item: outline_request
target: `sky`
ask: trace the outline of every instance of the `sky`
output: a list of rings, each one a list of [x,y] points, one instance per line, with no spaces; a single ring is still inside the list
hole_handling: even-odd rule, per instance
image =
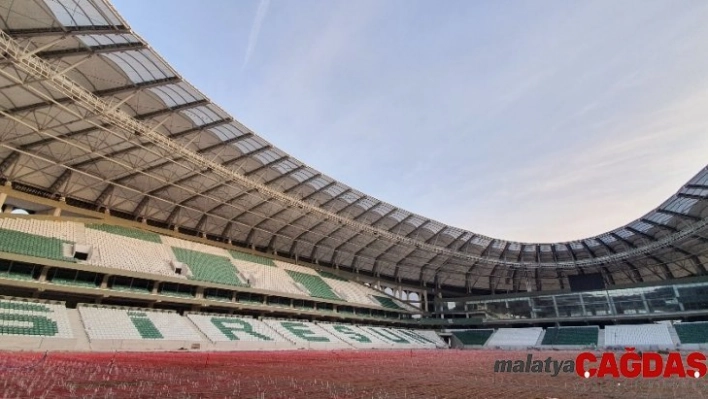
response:
[[[628,223],[660,205],[708,163],[708,7],[708,1],[543,1],[297,0],[181,1],[169,0],[113,0],[116,7],[132,27],[188,81],[260,136],[308,165],[368,195],[441,222],[495,238],[532,242],[566,241],[597,235]]]

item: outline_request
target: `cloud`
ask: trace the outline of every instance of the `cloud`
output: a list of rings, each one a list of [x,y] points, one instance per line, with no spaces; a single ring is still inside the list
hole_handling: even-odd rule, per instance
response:
[[[256,45],[257,45],[258,39],[263,22],[267,13],[270,2],[270,0],[260,0],[253,23],[249,36],[247,48],[245,53],[243,62],[242,67],[242,71],[245,69],[249,62]]]

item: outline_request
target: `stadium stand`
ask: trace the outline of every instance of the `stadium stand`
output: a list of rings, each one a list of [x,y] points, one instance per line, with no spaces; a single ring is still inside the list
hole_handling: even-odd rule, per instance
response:
[[[379,295],[372,295],[380,305],[386,308],[398,310],[404,309],[400,306],[391,298]]]
[[[12,217],[4,217],[0,218],[0,228],[9,230],[16,231],[43,237],[54,238],[67,242],[80,242],[82,237],[83,226],[73,222],[63,221],[55,221],[43,220],[25,216],[14,216]]]
[[[321,277],[340,281],[348,281],[348,280],[335,274],[325,271],[321,270],[317,270],[317,272]]]
[[[22,300],[0,299],[0,336],[26,336],[60,338],[72,338],[73,336],[66,313],[66,309],[63,303],[50,303]]]
[[[681,344],[704,344],[708,343],[708,322],[686,322],[682,323],[676,323],[673,325],[678,335]]]
[[[302,284],[309,292],[311,296],[326,299],[337,300],[341,299],[333,292],[331,287],[319,276],[307,273],[303,273],[291,270],[287,270],[287,272],[295,282]]]
[[[598,341],[599,328],[596,326],[585,326],[581,327],[555,327],[547,328],[544,336],[542,340],[542,345],[556,346],[555,345],[561,346],[565,345],[572,346],[582,346],[597,345]]]
[[[56,238],[47,237],[16,231],[4,229],[0,229],[0,252],[5,252],[56,260],[74,262],[73,258],[65,256],[64,247],[65,242]]]
[[[362,349],[384,348],[390,346],[381,340],[377,340],[356,326],[352,325],[341,324],[319,323],[318,325],[332,335],[347,343],[355,348]]]
[[[304,348],[319,349],[333,349],[352,348],[349,344],[331,334],[317,324],[304,321],[294,320],[263,320],[266,324],[274,330],[280,335]]]
[[[417,346],[415,342],[410,338],[401,333],[397,330],[393,329],[380,327],[369,326],[367,327],[363,327],[364,330],[375,336],[384,342],[391,344],[394,346],[404,347],[413,346]]]
[[[228,258],[216,255],[177,247],[172,248],[177,260],[187,265],[193,274],[192,279],[207,282],[237,286],[242,286],[246,285],[238,276],[238,271]]]
[[[160,340],[183,341],[202,341],[201,337],[182,316],[172,311],[157,311],[141,309],[122,308],[97,305],[82,305],[78,308],[90,341],[99,340]]]
[[[261,350],[294,349],[297,345],[279,334],[265,323],[259,320],[251,318],[225,315],[207,314],[187,314],[188,319],[215,345],[215,349],[236,350]]]
[[[501,328],[496,331],[486,343],[485,347],[531,347],[536,346],[540,337],[543,332],[543,329],[539,327],[532,327],[530,328]]]
[[[378,292],[374,290],[357,283],[351,282],[341,279],[332,279],[320,274],[322,278],[337,294],[340,297],[348,302],[377,306],[381,306],[381,304],[373,299],[370,294]]]
[[[236,286],[247,286],[268,291],[333,300],[397,310],[416,310],[373,289],[330,273],[250,254],[229,250],[137,229],[101,223],[87,223],[35,219],[25,216],[0,217],[0,239],[4,231],[6,239],[0,241],[0,252],[5,244],[8,252],[134,272]],[[40,269],[0,262],[0,276],[18,279],[37,279]],[[100,287],[101,282],[85,276],[76,277],[70,273],[61,272],[49,279],[56,284],[82,286],[86,288]],[[123,280],[115,280],[108,287],[117,290],[144,293],[152,293],[152,286],[130,283]],[[71,257],[71,243],[88,245],[92,250],[87,260],[78,260]],[[171,260],[186,264],[192,275],[176,274],[170,264]],[[159,294],[182,297],[193,297],[193,294],[166,289]]]
[[[260,256],[229,250],[230,255],[236,260],[253,263],[266,266],[276,267],[276,266],[272,259],[267,258]]]
[[[169,261],[172,257],[164,245],[152,239],[138,238],[141,234],[135,233],[126,233],[130,229],[120,228],[116,229],[115,226],[103,225],[94,225],[102,228],[88,228],[84,229],[85,244],[91,245],[93,250],[87,262],[95,266],[106,267],[179,278],[187,278],[175,274],[169,265]],[[74,228],[81,228],[81,224],[75,224]]]
[[[159,234],[120,226],[105,224],[87,224],[84,226],[88,229],[100,230],[110,234],[117,235],[149,242],[161,244],[162,243]]]
[[[612,325],[606,326],[604,331],[605,335],[604,345],[610,347],[628,346],[635,347],[664,347],[669,348],[674,346],[667,325],[663,324],[645,324],[641,325]]]
[[[483,346],[493,334],[495,330],[489,329],[481,329],[477,330],[452,331],[452,333],[463,345],[468,346]]]
[[[434,338],[429,336],[422,331],[415,331],[407,329],[399,329],[393,329],[410,341],[412,345],[417,346],[420,348],[431,348],[431,349],[440,347],[445,346],[444,342],[433,332],[437,336]]]
[[[438,348],[448,348],[448,344],[433,330],[409,330],[413,333],[425,338],[430,341]]]

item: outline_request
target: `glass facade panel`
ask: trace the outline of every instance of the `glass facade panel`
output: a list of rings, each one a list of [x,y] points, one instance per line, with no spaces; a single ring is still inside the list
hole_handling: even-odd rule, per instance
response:
[[[584,308],[580,298],[580,294],[570,294],[566,295],[560,295],[556,296],[556,303],[559,317],[580,317],[588,315],[583,309]]]
[[[577,318],[597,316],[654,314],[661,313],[675,313],[683,311],[708,310],[708,281],[699,283],[681,284],[596,291],[510,298],[481,299],[467,302],[467,312],[486,312],[488,319],[509,319],[532,318],[544,319],[557,317],[564,318]],[[464,310],[464,302],[456,302],[455,310]]]

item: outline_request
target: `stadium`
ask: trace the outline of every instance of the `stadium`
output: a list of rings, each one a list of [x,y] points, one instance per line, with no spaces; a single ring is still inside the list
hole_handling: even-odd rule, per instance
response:
[[[444,224],[369,196],[303,163],[240,123],[183,78],[135,32],[110,3],[102,0],[1,1],[0,136],[0,368],[3,397],[302,397],[314,398],[547,397],[590,397],[633,394],[681,397],[706,391],[705,378],[682,380],[663,387],[609,382],[589,387],[573,374],[558,379],[492,375],[494,360],[525,356],[530,351],[565,359],[582,350],[601,351],[634,347],[647,351],[706,351],[708,343],[708,166],[701,169],[672,196],[637,220],[600,235],[580,240],[554,243],[515,242],[489,237]]]

